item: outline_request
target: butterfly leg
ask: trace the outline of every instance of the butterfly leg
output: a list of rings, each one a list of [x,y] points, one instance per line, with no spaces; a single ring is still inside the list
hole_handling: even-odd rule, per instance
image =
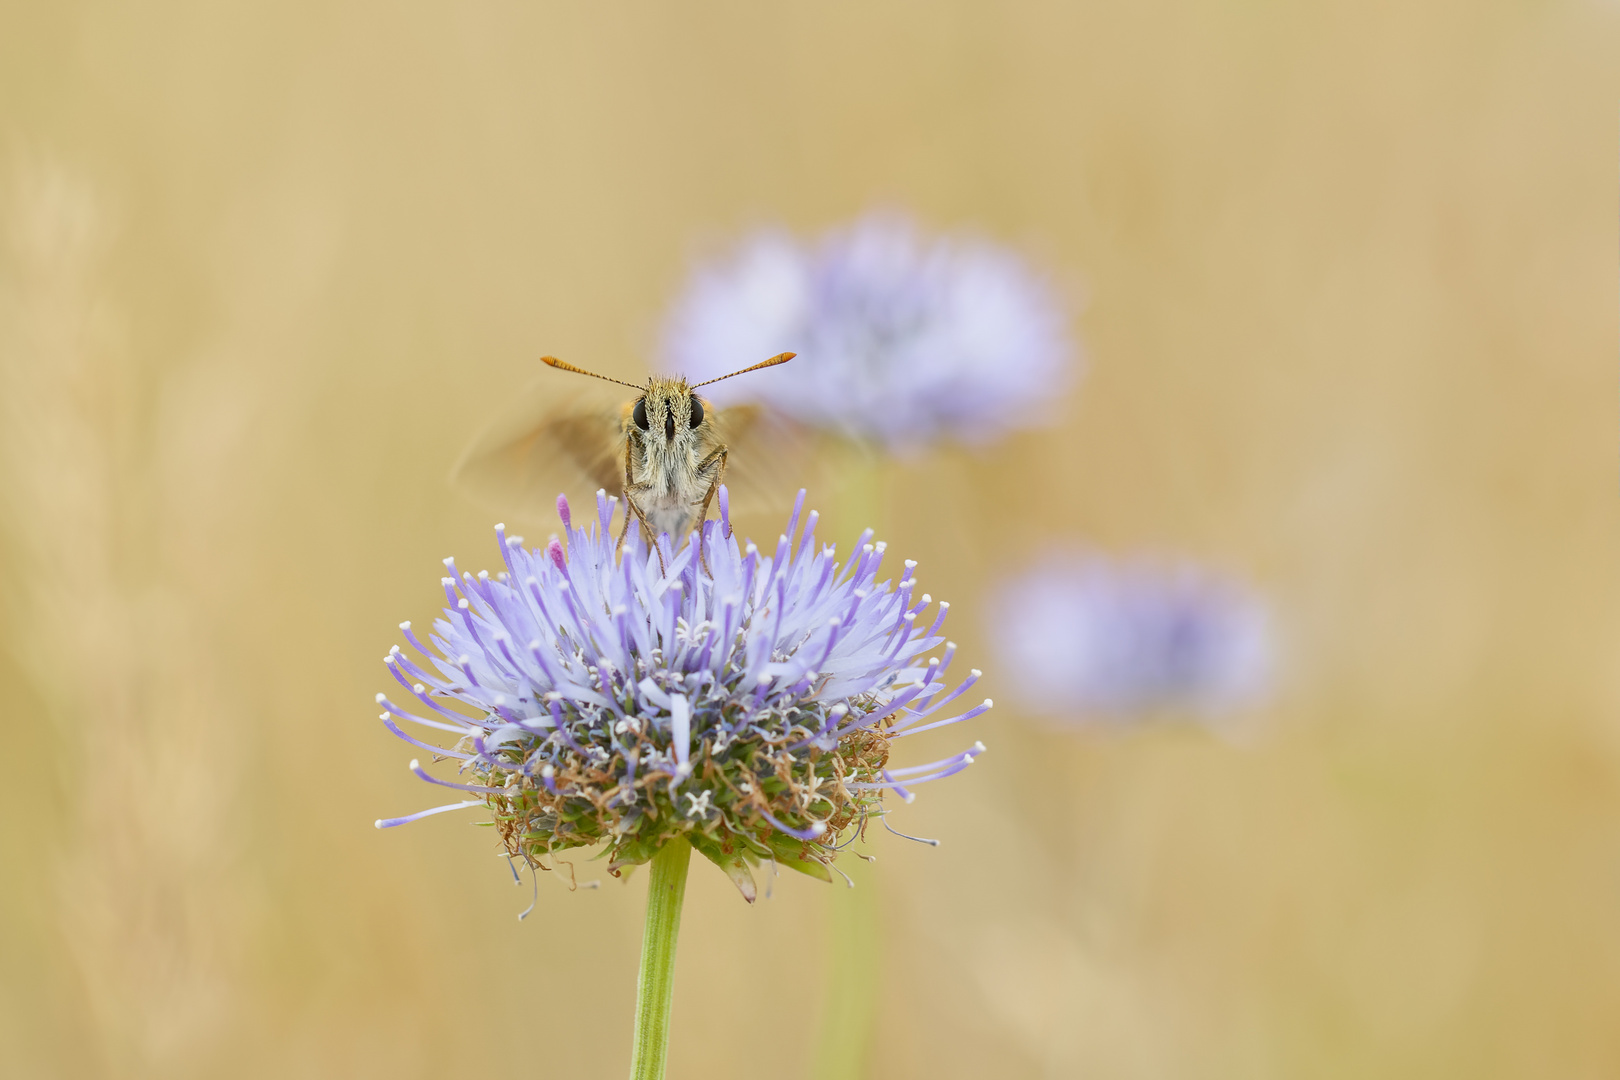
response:
[[[616,544],[615,555],[622,551],[631,520],[637,516],[634,510],[634,504],[626,494],[626,507],[624,520]]]
[[[706,548],[702,543],[704,527],[711,503],[723,479],[729,449],[722,444],[699,465],[699,472],[711,466],[715,465],[715,474],[705,495],[696,527],[700,550],[700,563],[702,568],[712,579],[713,575],[706,561]]]
[[[636,503],[628,490],[625,495],[626,509],[625,521],[617,541],[616,554],[621,552],[632,520],[638,522],[641,535],[646,545],[652,549],[658,557],[662,573],[666,570],[661,550],[657,547],[656,540],[642,510]]]
[[[626,506],[624,520],[616,543],[615,554],[619,554],[622,550],[632,518],[640,518],[640,512],[635,503],[632,494],[631,453],[630,441],[626,440],[624,463],[624,476],[623,495]]]
[[[666,574],[667,569],[661,548],[657,545],[657,538],[654,534],[650,524],[638,508],[637,513],[641,521],[641,534],[646,545],[654,551],[658,558],[661,575]]]
[[[657,546],[655,537],[642,509],[635,501],[632,469],[631,444],[627,439],[625,455],[625,473],[624,496],[626,504],[626,515],[617,544],[616,553],[622,549],[632,517],[638,521],[642,536],[648,547],[652,548],[659,559],[661,574],[667,572],[661,551]]]

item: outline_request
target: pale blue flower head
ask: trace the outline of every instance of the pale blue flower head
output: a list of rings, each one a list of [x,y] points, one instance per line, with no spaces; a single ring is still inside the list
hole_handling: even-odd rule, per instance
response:
[[[1066,316],[1051,284],[1011,251],[974,238],[924,235],[903,215],[873,214],[808,244],[774,228],[747,237],[727,258],[698,268],[668,318],[662,342],[662,365],[696,380],[712,378],[787,349],[800,354],[792,364],[713,387],[716,402],[763,401],[802,422],[895,449],[913,448],[942,439],[981,444],[1012,430],[1048,419],[1074,376],[1076,348],[1068,336]]]
[[[1213,720],[1258,701],[1269,687],[1275,654],[1267,610],[1241,585],[1189,563],[1169,563],[1142,558],[1122,560],[1072,553],[1052,556],[1000,588],[991,609],[991,636],[1011,691],[1030,711],[1074,722],[1119,722],[1150,716],[1182,713]]]
[[[961,772],[983,748],[981,743],[939,760],[904,767],[890,763],[890,749],[911,735],[971,719],[991,707],[988,701],[959,712],[953,706],[978,678],[977,670],[952,689],[944,681],[956,649],[939,634],[948,606],[920,592],[909,560],[895,578],[882,577],[885,549],[866,532],[844,562],[815,538],[816,513],[802,516],[803,492],[772,555],[731,533],[726,490],[721,487],[720,514],[676,550],[665,535],[653,552],[633,529],[621,550],[611,529],[616,502],[599,493],[595,519],[579,524],[559,498],[563,535],[535,550],[496,527],[504,570],[472,575],[448,560],[442,583],[448,605],[424,644],[405,623],[404,636],[419,657],[395,647],[384,661],[405,692],[408,709],[379,694],[385,726],[436,758],[456,762],[458,777],[435,776],[413,760],[411,769],[425,781],[476,797],[377,824],[383,828],[447,810],[488,804],[507,853],[542,864],[554,851],[603,844],[612,871],[649,860],[663,843],[679,835],[722,868],[751,901],[755,892],[750,867],[765,859],[826,879],[838,848],[883,816],[886,792],[909,802],[915,785]],[[407,733],[398,722],[409,722],[450,741],[439,746]]]

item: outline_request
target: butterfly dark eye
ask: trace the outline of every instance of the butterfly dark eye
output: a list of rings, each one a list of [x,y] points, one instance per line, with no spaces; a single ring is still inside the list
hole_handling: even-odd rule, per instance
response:
[[[649,424],[645,406],[645,398],[637,400],[632,413],[632,420],[638,428],[644,431],[648,430]]]
[[[704,418],[704,409],[702,404],[698,397],[694,395],[690,398],[690,427],[695,428],[701,424]]]

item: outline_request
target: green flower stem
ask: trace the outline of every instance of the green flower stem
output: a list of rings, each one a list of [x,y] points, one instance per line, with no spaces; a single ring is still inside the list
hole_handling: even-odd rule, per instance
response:
[[[830,899],[828,966],[821,1025],[811,1076],[816,1080],[860,1080],[868,1073],[868,1060],[880,998],[881,910],[876,872],[851,850],[838,863],[856,885],[852,890],[839,887]],[[849,446],[840,465],[839,517],[834,523],[839,534],[854,537],[867,526],[879,530],[875,539],[882,539],[885,501],[883,463],[872,450]]]
[[[684,838],[678,837],[665,843],[651,861],[646,918],[638,984],[631,1080],[663,1080],[665,1073],[677,942],[681,912],[689,866],[691,847]]]

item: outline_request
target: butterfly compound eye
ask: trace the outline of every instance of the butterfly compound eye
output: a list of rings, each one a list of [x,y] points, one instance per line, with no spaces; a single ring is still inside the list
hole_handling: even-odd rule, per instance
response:
[[[644,431],[648,430],[649,426],[645,405],[645,398],[637,400],[632,413],[632,420],[638,428]]]
[[[695,428],[703,422],[704,416],[704,409],[702,403],[696,395],[690,397],[690,419],[689,423],[690,427]]]

